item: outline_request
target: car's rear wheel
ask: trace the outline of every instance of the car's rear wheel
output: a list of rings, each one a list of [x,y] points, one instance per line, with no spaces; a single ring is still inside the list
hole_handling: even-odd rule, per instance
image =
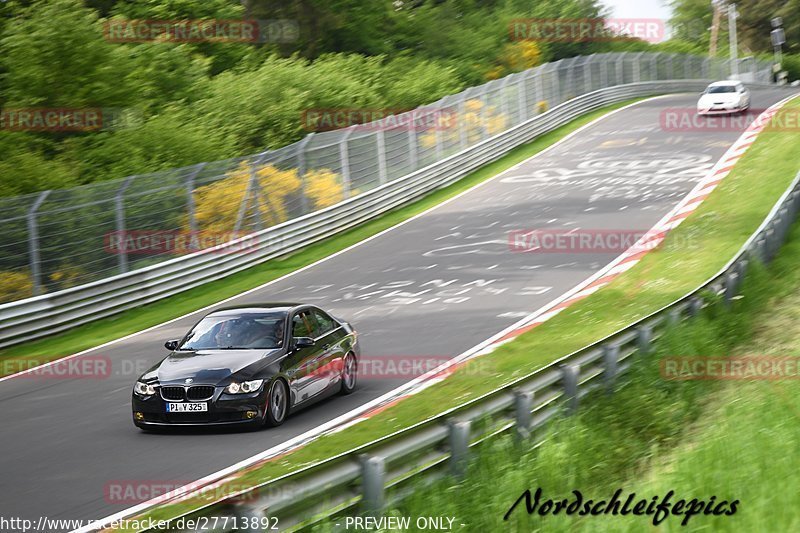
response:
[[[275,427],[281,425],[287,417],[289,405],[289,398],[288,389],[285,382],[281,379],[275,379],[272,383],[269,390],[268,398],[264,416],[264,422],[266,426]]]
[[[345,357],[342,372],[341,386],[340,393],[346,395],[351,393],[355,390],[357,382],[357,373],[358,369],[357,365],[357,361],[353,353],[348,353]]]

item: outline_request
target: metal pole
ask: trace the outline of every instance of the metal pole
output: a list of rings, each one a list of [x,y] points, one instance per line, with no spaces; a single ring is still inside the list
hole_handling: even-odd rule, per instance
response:
[[[731,67],[731,75],[734,79],[738,79],[739,75],[738,62],[738,46],[736,22],[737,16],[736,4],[734,2],[728,6],[729,42]]]
[[[384,492],[385,462],[382,457],[364,455],[360,457],[362,484],[362,507],[364,512],[372,515],[380,513],[384,506]]]
[[[550,71],[551,73],[551,79],[553,95],[553,105],[549,107],[555,107],[561,103],[561,92],[559,74],[560,69],[560,65],[563,60],[560,59],[556,62],[551,64],[553,65]]]
[[[443,158],[443,154],[442,137],[439,125],[438,123],[439,113],[441,109],[439,102],[435,104],[434,121],[435,149],[435,157],[437,161],[441,160]]]
[[[592,90],[592,77],[591,68],[592,60],[595,54],[591,54],[584,59],[584,92],[589,94]]]
[[[459,139],[459,143],[462,150],[467,148],[469,144],[468,134],[466,122],[466,110],[465,106],[466,96],[462,94],[458,104],[457,121]],[[413,143],[415,151],[414,156],[416,159],[416,138],[414,138]]]
[[[522,73],[517,85],[519,116],[519,123],[524,123],[527,119],[527,81],[529,78],[529,72]]]
[[[376,133],[376,147],[378,162],[379,184],[385,184],[387,180],[386,149],[385,144],[385,132],[382,125],[381,125]]]
[[[409,156],[409,167],[411,172],[418,170],[418,145],[416,127],[417,129],[416,115],[414,115],[410,124],[408,132]],[[463,120],[463,116],[459,118],[459,125]]]
[[[346,131],[339,142],[340,156],[342,174],[343,198],[348,199],[351,193],[351,180],[349,160],[349,155],[348,140],[352,133],[355,126],[351,126]]]
[[[126,231],[124,204],[124,194],[126,190],[135,176],[130,176],[125,179],[115,195],[115,206],[116,228],[118,234],[124,239]],[[118,262],[120,273],[128,272],[129,267],[126,247],[122,246],[118,253]]]
[[[43,291],[43,287],[41,281],[41,272],[39,243],[38,228],[36,216],[38,209],[52,191],[46,190],[39,194],[27,214],[28,241],[29,251],[29,261],[33,286],[33,296],[40,295]]]
[[[233,230],[232,240],[236,238],[235,234],[239,232],[243,224],[246,210],[251,196],[253,196],[256,209],[258,212],[259,202],[258,195],[257,172],[253,171],[253,169],[262,162],[268,152],[264,152],[258,156],[254,163],[251,164],[251,169],[249,177],[248,184],[238,210],[237,217]],[[260,219],[260,213],[257,214]]]
[[[542,70],[541,68],[536,71],[535,77],[535,81],[534,85],[536,93],[535,102],[535,108],[538,115],[540,113],[539,102],[544,101],[546,102],[543,85],[542,78]],[[547,108],[547,102],[544,107]]]
[[[605,345],[603,349],[604,371],[603,373],[606,392],[611,393],[613,392],[617,374],[618,372],[618,363],[620,348],[618,344],[614,343],[610,343]]]
[[[452,420],[448,421],[449,435],[448,439],[451,456],[450,457],[450,465],[451,473],[457,477],[461,477],[465,474],[469,449],[470,425],[470,421],[461,421]]]
[[[520,442],[531,437],[533,393],[519,390],[515,390],[514,395],[515,417],[516,421],[515,432],[515,439]]]
[[[309,199],[306,194],[306,181],[305,176],[307,172],[307,166],[306,149],[308,144],[314,135],[314,132],[311,132],[300,141],[297,143],[296,150],[297,170],[299,178],[301,182],[301,210],[303,215],[311,211],[308,202]]]
[[[561,367],[562,377],[564,389],[564,393],[565,405],[567,414],[574,414],[577,410],[579,401],[578,390],[578,380],[580,369],[579,365],[572,365],[568,364]]]
[[[195,179],[206,165],[207,163],[203,162],[195,166],[193,170],[188,174],[185,180],[185,184],[187,197],[187,210],[190,235],[190,248],[195,250],[199,249],[199,244],[197,236],[198,230],[196,215],[196,207],[193,194],[194,188],[194,183]]]
[[[634,61],[634,65],[633,80],[635,84],[641,81],[641,58],[644,52],[641,52],[635,55]]]

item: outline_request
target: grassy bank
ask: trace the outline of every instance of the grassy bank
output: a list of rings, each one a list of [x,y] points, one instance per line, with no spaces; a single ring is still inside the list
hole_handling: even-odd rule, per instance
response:
[[[574,131],[609,112],[639,100],[635,99],[605,107],[583,116],[512,151],[497,161],[480,169],[451,185],[436,191],[409,205],[392,211],[353,229],[320,242],[284,258],[272,260],[246,270],[159,301],[75,328],[66,333],[0,350],[0,376],[12,373],[18,369],[53,360],[111,341],[194,311],[281,277],[330,255],[408,219],[492,177],[554,144]]]
[[[794,155],[796,141],[792,132],[775,132],[761,135],[733,171],[693,215],[667,237],[662,247],[650,253],[633,268],[607,286],[535,329],[485,356],[492,374],[459,372],[419,394],[409,398],[344,431],[323,437],[279,459],[251,468],[236,482],[262,482],[376,439],[491,390],[613,332],[654,311],[694,289],[722,267],[757,228],[800,168],[800,157]],[[607,461],[626,459],[632,452],[624,446],[618,448],[615,440],[610,439]],[[182,504],[155,509],[152,516],[169,517],[186,510]],[[645,428],[669,423],[673,413],[665,412],[664,419],[631,421]],[[670,395],[669,389],[657,389],[646,393]],[[685,410],[697,409],[694,402],[687,398]],[[693,334],[702,339],[708,334],[701,328]],[[800,101],[795,100],[788,105],[800,108]],[[728,340],[736,340],[736,331],[732,330]],[[639,401],[635,395],[629,401]]]
[[[688,519],[688,529],[681,526],[682,517],[670,516],[658,526],[665,531],[792,531],[800,525],[800,516],[796,509],[800,481],[793,473],[800,470],[800,459],[795,448],[800,436],[800,409],[796,404],[800,386],[796,378],[779,381],[666,381],[658,370],[661,358],[671,356],[740,356],[745,355],[800,356],[800,254],[800,226],[794,226],[789,243],[768,271],[759,265],[747,279],[740,298],[729,311],[717,303],[705,311],[699,319],[676,327],[656,343],[656,353],[635,367],[625,385],[611,397],[596,396],[588,399],[577,416],[561,420],[548,431],[548,438],[537,450],[521,450],[507,437],[479,450],[466,478],[458,484],[450,480],[419,490],[393,514],[401,516],[452,516],[469,530],[640,531],[652,527],[652,516],[580,516],[528,514],[523,501],[504,521],[504,516],[524,490],[542,488],[542,500],[573,498],[573,489],[596,501],[609,498],[617,489],[645,500],[674,491],[673,501],[696,498],[707,502],[716,495],[715,502],[739,500],[736,513],[730,516],[695,515]]]

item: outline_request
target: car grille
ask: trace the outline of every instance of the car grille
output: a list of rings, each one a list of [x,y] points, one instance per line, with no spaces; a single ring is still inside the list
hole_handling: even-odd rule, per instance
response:
[[[199,401],[211,399],[213,396],[215,389],[213,386],[194,386],[189,388],[187,392],[187,396],[188,400],[195,401]]]
[[[184,397],[185,391],[183,387],[179,386],[165,386],[161,388],[161,394],[162,398],[166,400],[177,401],[182,401],[186,398]]]

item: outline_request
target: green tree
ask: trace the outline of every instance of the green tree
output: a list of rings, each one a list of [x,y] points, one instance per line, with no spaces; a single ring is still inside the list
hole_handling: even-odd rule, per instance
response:
[[[84,7],[79,0],[51,0],[47,2],[38,2],[22,10],[7,26],[0,42],[0,63],[5,71],[3,75],[5,103],[11,106],[37,106],[60,107],[87,106],[122,106],[132,103],[132,91],[119,81],[124,78],[129,66],[120,48],[104,40],[100,23],[95,12]]]

